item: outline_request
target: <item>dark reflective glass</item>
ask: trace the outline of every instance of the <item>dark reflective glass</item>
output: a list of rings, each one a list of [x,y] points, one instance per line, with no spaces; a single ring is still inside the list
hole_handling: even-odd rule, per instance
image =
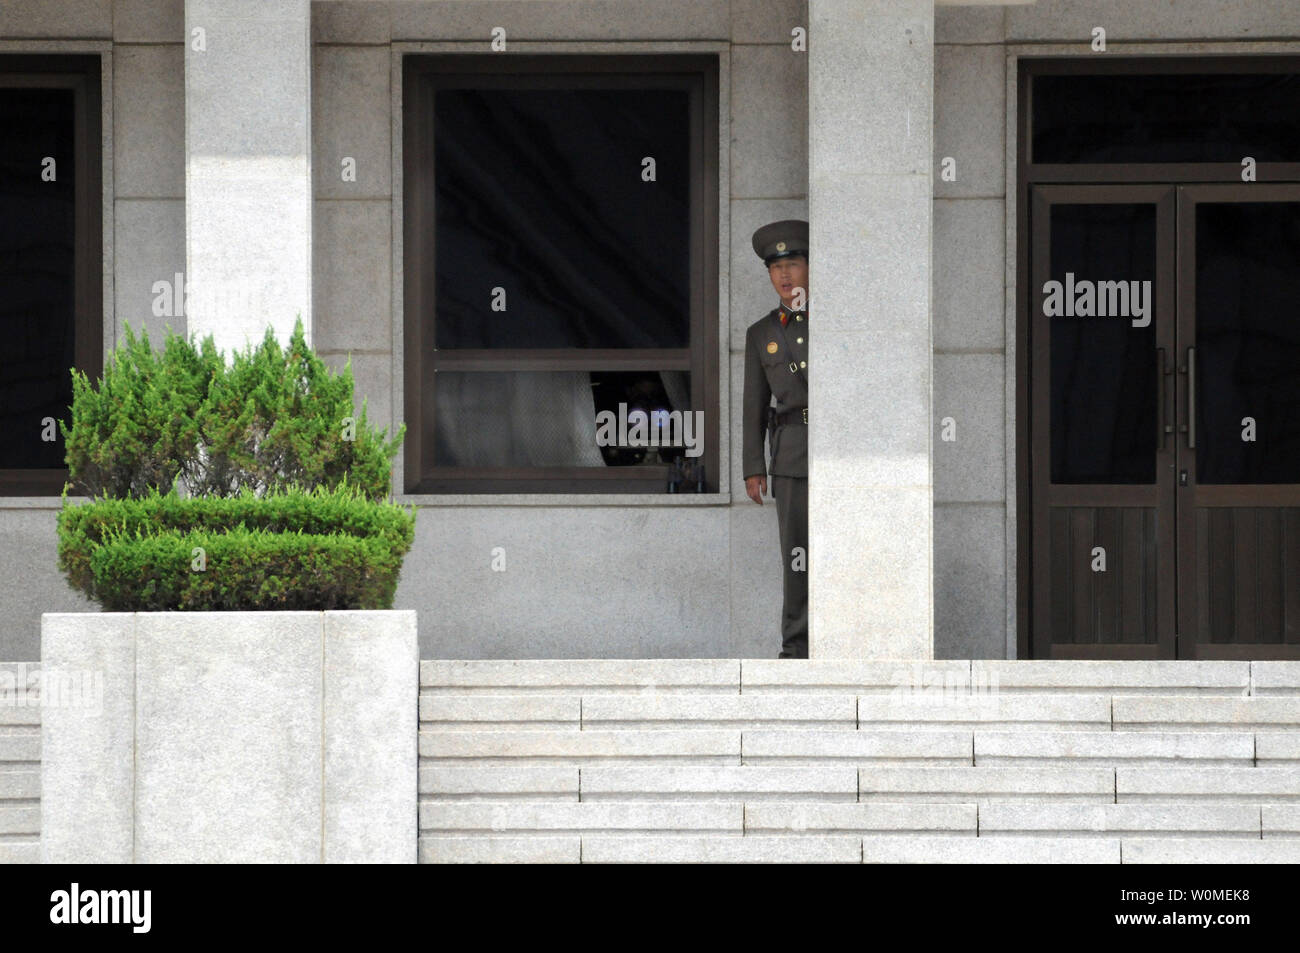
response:
[[[439,89],[435,95],[436,263],[436,347],[443,348],[629,348],[686,347],[689,343],[689,103],[685,91],[662,89]],[[655,181],[643,181],[643,162],[653,158]],[[505,310],[494,310],[494,288],[505,290]]]
[[[1039,163],[1124,163],[1239,162],[1247,155],[1261,162],[1300,161],[1300,126],[1295,117],[1300,96],[1300,73],[1170,73],[1139,75],[1038,75],[1032,80],[1032,160]]]
[[[58,468],[65,465],[63,438],[56,432],[54,441],[41,440],[43,418],[68,419],[72,393],[70,370],[74,362],[75,250],[75,172],[73,126],[73,93],[69,90],[26,88],[0,88],[0,321],[4,342],[0,355],[0,468]],[[53,158],[52,180],[42,175]]]
[[[686,444],[701,448],[710,435],[703,432],[698,415],[692,415],[687,431],[686,415],[690,410],[690,374],[677,371],[596,372],[574,371],[457,372],[439,371],[436,375],[435,463],[439,466],[476,467],[597,467],[657,464],[683,454]]]
[[[1154,482],[1156,441],[1155,318],[1156,208],[1149,204],[1100,204],[1096,205],[1056,205],[1051,208],[1050,276],[1062,284],[1061,299],[1070,298],[1076,312],[1086,307],[1086,282],[1092,285],[1093,315],[1050,317],[1051,477],[1053,483],[1137,484]],[[1123,288],[1099,288],[1099,282],[1149,282],[1145,319],[1132,313],[1139,298],[1124,299]],[[1034,289],[1036,307],[1044,314],[1045,296],[1042,288]],[[1097,314],[1104,299],[1107,316]],[[1145,327],[1134,326],[1134,321],[1148,321]]]
[[[1197,478],[1200,483],[1223,484],[1300,483],[1300,274],[1300,203],[1215,204],[1198,204],[1196,211]]]

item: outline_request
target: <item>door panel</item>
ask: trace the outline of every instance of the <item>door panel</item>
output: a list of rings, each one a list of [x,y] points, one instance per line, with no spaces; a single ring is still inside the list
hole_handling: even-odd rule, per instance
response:
[[[1058,641],[1076,645],[1121,643],[1140,645],[1152,642],[1157,629],[1155,594],[1158,590],[1154,541],[1156,537],[1155,509],[1147,507],[1078,507],[1058,506],[1049,508],[1050,542],[1052,629]],[[1108,555],[1107,572],[1093,572],[1091,554],[1093,546],[1102,546]]]
[[[1031,350],[1033,569],[1033,653],[1035,657],[1173,657],[1175,613],[1173,452],[1169,404],[1174,336],[1175,190],[1165,186],[1044,186],[1031,189]]]
[[[1300,312],[1300,185],[1253,184],[1184,186],[1179,189],[1178,402],[1180,416],[1178,448],[1179,564],[1178,605],[1181,656],[1201,658],[1300,658]]]

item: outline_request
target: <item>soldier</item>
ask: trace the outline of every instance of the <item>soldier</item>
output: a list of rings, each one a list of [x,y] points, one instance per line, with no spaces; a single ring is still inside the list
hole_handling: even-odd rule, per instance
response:
[[[781,658],[808,658],[807,577],[808,518],[807,443],[808,397],[807,371],[808,353],[808,223],[799,219],[769,223],[755,231],[752,240],[754,250],[767,267],[770,281],[782,303],[749,327],[746,338],[743,410],[743,470],[748,496],[759,505],[767,489],[764,442],[766,431],[771,453],[772,494],[776,501],[784,577]],[[776,407],[768,406],[775,395]]]

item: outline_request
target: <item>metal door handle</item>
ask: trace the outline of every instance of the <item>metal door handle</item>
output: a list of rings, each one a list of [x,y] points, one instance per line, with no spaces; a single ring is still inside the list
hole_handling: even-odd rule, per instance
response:
[[[1156,348],[1156,396],[1157,450],[1163,450],[1166,446],[1166,435],[1168,431],[1165,403],[1166,390],[1164,378],[1165,374],[1165,348]]]
[[[1188,419],[1187,428],[1188,439],[1187,443],[1188,449],[1195,449],[1196,445],[1196,382],[1195,359],[1195,347],[1189,347],[1187,353],[1187,415]]]

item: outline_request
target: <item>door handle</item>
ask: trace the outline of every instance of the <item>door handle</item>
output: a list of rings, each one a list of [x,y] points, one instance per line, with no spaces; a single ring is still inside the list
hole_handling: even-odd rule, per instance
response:
[[[1167,441],[1165,436],[1173,429],[1168,422],[1167,393],[1167,387],[1164,379],[1167,372],[1164,348],[1156,348],[1156,396],[1157,450],[1165,450]]]
[[[1187,385],[1188,399],[1187,404],[1188,426],[1188,440],[1187,445],[1189,449],[1196,449],[1196,392],[1195,347],[1189,347],[1187,353],[1187,360],[1188,376]]]

